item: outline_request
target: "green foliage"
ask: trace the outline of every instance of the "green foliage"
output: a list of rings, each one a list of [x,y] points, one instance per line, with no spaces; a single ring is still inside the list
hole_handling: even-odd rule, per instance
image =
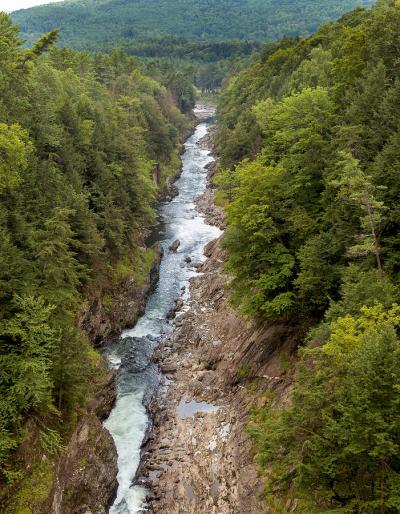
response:
[[[305,350],[295,384],[292,404],[289,408],[276,410],[264,409],[254,416],[257,423],[252,430],[259,451],[258,458],[261,466],[269,469],[265,493],[282,498],[298,498],[303,506],[310,508],[309,512],[341,512],[390,513],[398,512],[400,505],[399,487],[400,481],[399,454],[399,384],[400,342],[396,331],[400,322],[399,309],[396,305],[386,313],[380,305],[372,308],[363,308],[359,318],[345,316],[332,323],[330,337],[324,346]]]
[[[286,36],[306,35],[314,31],[320,24],[337,18],[349,9],[359,6],[369,6],[373,0],[338,0],[334,2],[324,2],[316,0],[295,0],[280,2],[273,0],[219,0],[215,2],[208,0],[176,0],[167,2],[158,0],[109,0],[99,3],[91,0],[86,2],[79,1],[50,5],[14,12],[11,17],[21,26],[23,39],[30,45],[44,32],[58,27],[60,31],[60,44],[81,50],[108,51],[114,48],[121,48],[130,55],[145,59],[150,66],[155,65],[171,66],[171,60],[175,68],[179,69],[203,91],[214,91],[220,88],[225,76],[241,69],[250,54],[261,49],[261,41],[272,40]],[[310,71],[304,68],[304,74]],[[315,60],[321,62],[316,55]]]
[[[237,369],[237,376],[239,379],[243,379],[249,377],[251,370],[251,365],[247,363],[242,365]]]
[[[267,512],[394,514],[400,512],[399,323],[399,207],[399,69],[395,43],[400,37],[400,2],[382,0],[369,11],[357,10],[343,17],[339,22],[321,28],[313,36],[298,41],[286,40],[267,46],[249,67],[230,80],[222,92],[218,108],[219,127],[216,140],[223,167],[215,180],[227,211],[228,226],[224,240],[228,269],[232,274],[232,299],[248,315],[277,319],[285,317],[300,325],[304,320],[315,325],[306,338],[307,347],[301,351],[290,402],[280,406],[276,399],[254,413],[250,429],[254,437],[260,468],[265,478]]]
[[[313,31],[322,23],[338,17],[348,10],[357,6],[366,6],[372,3],[367,0],[340,0],[332,4],[309,0],[300,2],[299,0],[277,4],[272,0],[222,0],[218,2],[185,0],[175,0],[171,2],[162,2],[158,0],[138,0],[133,3],[128,0],[109,0],[105,3],[90,2],[70,2],[59,5],[50,5],[19,11],[13,14],[13,18],[21,27],[23,37],[31,41],[50,28],[57,27],[61,29],[61,41],[68,45],[83,49],[93,48],[98,49],[101,44],[114,42],[123,39],[141,39],[145,36],[156,37],[168,35],[179,36],[196,40],[247,39],[272,40],[288,35],[304,35]]]
[[[318,198],[321,193],[325,169],[328,165],[332,154],[330,126],[333,119],[333,107],[326,90],[306,88],[276,104],[269,100],[257,104],[254,111],[267,143],[256,161],[244,161],[235,171],[235,183],[231,191],[231,202],[228,208],[228,228],[224,243],[229,250],[227,268],[235,273],[233,300],[242,305],[243,311],[249,314],[259,313],[269,317],[277,317],[292,309],[311,292],[318,294],[320,280],[315,275],[309,264],[310,256],[316,252],[310,244],[317,245],[317,238],[310,239],[318,230],[318,220],[321,210]],[[297,269],[296,261],[300,260],[301,274],[294,283]],[[323,262],[318,264],[319,269],[327,268]],[[294,285],[301,291],[296,298]],[[324,257],[319,253],[321,262]],[[307,247],[303,246],[308,239]]]
[[[358,206],[362,214],[360,220],[360,227],[363,233],[358,235],[356,244],[352,246],[348,249],[348,253],[352,256],[365,256],[371,253],[375,255],[378,270],[382,275],[382,269],[380,253],[379,234],[382,225],[384,206],[383,202],[376,199],[377,186],[372,183],[372,177],[368,176],[360,169],[359,164],[351,155],[343,153],[341,162],[342,170],[340,174],[340,179],[334,183],[339,189],[338,194]]]
[[[0,130],[0,193],[5,189],[11,189],[19,183],[21,179],[20,172],[26,170],[28,163],[28,158],[31,151],[31,144],[29,140],[27,131],[23,129],[17,123],[9,126],[4,123],[0,123]]]
[[[45,304],[43,298],[29,297],[17,297],[14,302],[16,311],[13,317],[2,321],[0,325],[0,391],[1,395],[0,410],[0,467],[7,466],[9,453],[18,443],[13,434],[18,433],[24,415],[34,411],[46,413],[53,410],[52,394],[53,384],[51,375],[52,365],[52,358],[61,338],[55,329],[51,327],[51,318],[53,314],[53,308]]]
[[[61,436],[59,432],[52,429],[48,428],[40,434],[40,438],[41,446],[44,452],[48,455],[54,455],[60,453],[63,447],[62,445]]]
[[[386,272],[396,281],[400,269],[395,256],[399,250],[398,169],[398,105],[399,79],[395,54],[390,42],[386,52],[382,48],[382,34],[389,22],[391,38],[399,37],[399,6],[392,1],[383,1],[369,11],[357,10],[345,16],[335,24],[324,26],[311,37],[298,41],[286,39],[266,47],[252,65],[230,80],[221,94],[218,110],[219,125],[216,141],[223,169],[216,181],[227,207],[229,225],[225,239],[228,256],[228,270],[234,273],[232,298],[247,314],[277,317],[287,314],[321,316],[331,302],[338,299],[342,273],[351,262],[359,263],[363,272],[376,268],[381,276]]]
[[[191,108],[193,100],[191,87],[178,92],[167,88],[154,77],[145,75],[137,61],[118,51],[107,54],[87,54],[53,47],[58,31],[52,31],[37,41],[30,50],[23,49],[18,38],[18,31],[4,14],[0,14],[0,390],[0,485],[6,485],[23,478],[12,455],[24,437],[24,427],[32,417],[42,433],[37,436],[43,451],[50,458],[62,449],[63,438],[73,428],[78,411],[97,388],[103,372],[101,360],[78,325],[78,313],[82,312],[85,299],[100,297],[114,286],[115,277],[121,275],[120,264],[134,254],[138,258],[128,272],[139,281],[151,265],[155,252],[142,249],[144,236],[155,216],[154,203],[159,191],[177,163],[177,150],[191,123],[177,105],[187,110]],[[19,510],[30,509],[27,501],[21,499]]]
[[[40,462],[35,462],[31,473],[23,482],[18,492],[5,512],[5,514],[31,514],[37,510],[48,497],[53,486],[53,482],[54,478],[52,465],[50,461],[46,459]]]
[[[58,37],[59,33],[59,29],[54,29],[47,34],[46,34],[33,44],[32,49],[26,50],[23,59],[24,65],[28,61],[36,58],[47,51],[56,41]]]
[[[154,248],[150,248],[138,247],[133,255],[126,256],[117,263],[115,270],[115,278],[118,283],[125,279],[129,278],[133,278],[137,287],[141,287],[149,275],[150,272],[155,260],[156,252]]]
[[[293,303],[293,295],[287,291],[286,285],[291,276],[294,263],[293,259],[284,243],[276,237],[278,220],[284,218],[284,213],[279,208],[281,204],[279,194],[278,184],[282,183],[281,174],[285,172],[280,168],[265,167],[257,161],[245,164],[236,173],[238,184],[234,191],[235,197],[228,209],[228,218],[229,226],[223,243],[230,251],[227,264],[229,269],[235,272],[233,301],[240,306],[245,313],[262,312],[266,315],[279,315]],[[246,295],[242,295],[244,291],[248,291]]]

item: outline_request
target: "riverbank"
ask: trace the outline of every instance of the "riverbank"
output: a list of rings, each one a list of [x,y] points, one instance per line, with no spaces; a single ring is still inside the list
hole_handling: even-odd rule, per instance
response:
[[[99,362],[101,384],[98,393],[91,398],[86,408],[81,410],[77,423],[62,454],[53,465],[54,472],[53,485],[48,497],[40,507],[40,512],[51,512],[55,514],[86,512],[93,514],[105,514],[109,510],[109,505],[115,497],[118,486],[117,448],[112,436],[103,423],[109,416],[118,396],[117,379],[118,375],[115,369],[108,369],[105,362]],[[128,263],[122,263],[114,281],[105,282],[87,292],[87,301],[78,321],[80,327],[94,346],[111,346],[126,327],[134,326],[139,318],[144,314],[149,296],[157,285],[159,280],[161,261],[165,251],[160,244],[146,245],[146,237],[153,227],[149,227],[144,233],[134,255]],[[159,187],[158,203],[168,202],[177,194],[175,183],[182,171],[180,164],[177,160],[176,171],[165,177],[162,184],[159,165],[155,167],[153,179]],[[194,129],[194,124],[183,138],[189,137]],[[182,148],[178,146],[176,158],[182,154]]]
[[[88,394],[87,402],[78,408],[74,417],[63,431],[60,446],[56,451],[47,451],[42,441],[43,423],[35,418],[27,422],[24,428],[26,436],[14,459],[20,463],[20,468],[26,470],[26,475],[20,482],[15,481],[0,498],[0,511],[9,514],[27,509],[34,514],[48,513],[57,514],[72,514],[88,512],[92,514],[105,514],[117,491],[117,448],[111,435],[103,423],[110,413],[117,399],[116,370],[109,369],[105,359],[94,352],[91,356],[96,363],[96,374],[93,378],[93,393]],[[102,347],[102,352],[116,341],[124,329],[134,325],[145,310],[148,298],[158,283],[163,249],[159,243],[147,243],[148,234],[153,230],[151,226],[142,228],[142,234],[135,234],[136,244],[130,257],[109,265],[105,274],[98,273],[96,281],[89,283],[83,292],[85,299],[77,316],[77,324],[95,348]],[[184,142],[181,138],[167,171],[156,164],[153,173],[153,179],[159,190],[158,205],[171,200],[176,193],[175,184],[181,173],[181,155]],[[181,136],[186,139],[194,132],[194,120]]]
[[[183,157],[183,172],[177,183],[178,196],[162,208],[163,225],[161,241],[164,253],[160,269],[160,280],[147,305],[145,313],[133,329],[124,332],[110,359],[118,369],[119,392],[117,402],[106,425],[112,433],[118,449],[118,494],[110,512],[117,514],[143,512],[144,508],[154,513],[167,514],[257,514],[265,511],[261,500],[262,484],[253,461],[251,442],[246,429],[252,407],[264,405],[266,397],[263,392],[273,391],[282,401],[290,387],[290,379],[282,360],[282,355],[291,356],[297,344],[296,336],[288,323],[260,323],[244,319],[229,304],[226,288],[229,278],[223,271],[224,256],[219,239],[224,223],[224,214],[214,203],[214,193],[210,180],[213,173],[211,112],[204,106],[197,110],[201,121],[192,137],[186,142]]]
[[[248,413],[254,397],[244,388],[228,380],[236,373],[233,368],[230,373],[221,371],[221,366],[233,360],[232,345],[226,346],[226,342],[218,327],[228,328],[220,316],[226,313],[225,277],[222,271],[223,255],[217,240],[207,246],[206,251],[209,258],[200,270],[203,274],[191,280],[190,289],[191,296],[186,312],[179,314],[175,320],[175,331],[160,346],[154,357],[164,373],[164,393],[151,403],[150,409],[153,417],[153,429],[144,453],[139,475],[142,482],[151,492],[148,499],[151,512],[177,514],[182,512],[207,514],[250,513],[254,514],[263,512],[262,505],[258,499],[261,488],[252,460],[250,441],[245,429]]]
[[[190,278],[196,275],[196,267],[203,259],[203,249],[206,244],[221,234],[219,229],[206,223],[195,208],[195,200],[206,191],[207,168],[213,160],[208,151],[202,147],[201,143],[209,128],[209,118],[214,113],[199,105],[197,113],[200,122],[194,133],[185,143],[182,158],[182,173],[176,183],[177,194],[172,201],[164,203],[160,208],[159,241],[164,253],[160,266],[158,283],[148,300],[145,313],[133,328],[123,332],[122,338],[108,348],[108,357],[111,364],[118,369],[117,375],[118,391],[117,401],[106,424],[114,439],[118,452],[118,491],[110,512],[115,513],[133,513],[141,511],[146,491],[133,482],[139,464],[142,442],[145,437],[150,425],[148,414],[145,407],[157,389],[159,378],[156,365],[150,360],[154,350],[163,338],[172,331],[173,326],[168,315],[177,299],[185,301]]]
[[[291,385],[290,368],[287,364],[294,356],[298,342],[298,329],[287,322],[275,323],[244,319],[230,304],[227,293],[229,278],[224,271],[224,253],[218,239],[207,244],[203,251],[207,259],[198,269],[198,274],[190,280],[190,297],[181,306],[174,320],[174,331],[162,342],[153,356],[164,375],[159,395],[149,404],[153,425],[143,452],[141,464],[136,479],[147,488],[149,512],[156,514],[262,514],[266,507],[260,497],[263,487],[262,479],[258,478],[251,441],[247,429],[252,408],[263,406],[272,393],[281,402],[286,402]],[[205,192],[196,199],[197,210],[203,213],[206,221],[223,229],[225,225],[223,211],[214,204],[214,193],[210,179],[214,172],[212,163],[208,172],[208,186]],[[207,135],[199,143],[203,148],[212,149],[212,126]]]

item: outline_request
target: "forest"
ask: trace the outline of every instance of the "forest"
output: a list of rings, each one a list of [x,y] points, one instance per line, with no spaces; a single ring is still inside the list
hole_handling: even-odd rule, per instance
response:
[[[400,71],[399,67],[400,5],[395,0],[381,0],[370,10],[358,9],[343,16],[337,23],[325,24],[313,36],[298,40],[286,38],[260,52],[254,63],[229,81],[219,97],[217,144],[222,166],[215,180],[219,187],[218,201],[227,210],[228,226],[223,242],[227,253],[227,271],[234,276],[230,286],[232,302],[245,316],[296,323],[300,333],[305,332],[289,404],[280,407],[272,393],[265,407],[255,409],[249,429],[255,442],[258,463],[265,475],[265,498],[271,513],[286,512],[287,502],[295,501],[297,513],[400,513],[400,337],[399,276],[400,182]]]
[[[208,0],[175,0],[171,2],[159,0],[109,0],[100,2],[80,0],[61,4],[52,4],[14,12],[11,17],[21,27],[21,37],[30,45],[44,33],[57,27],[61,30],[58,44],[80,50],[105,51],[115,48],[121,48],[130,55],[154,60],[154,58],[170,61],[185,73],[190,73],[196,86],[204,90],[214,90],[219,88],[224,77],[239,65],[238,59],[247,57],[261,46],[260,41],[273,40],[287,36],[307,35],[317,29],[321,23],[335,19],[353,7],[370,5],[373,0],[340,0],[332,1],[302,0],[288,0],[277,2],[273,0],[220,0],[216,2]]]
[[[193,108],[192,85],[163,69],[163,83],[143,73],[139,63],[121,52],[88,54],[53,47],[59,32],[53,31],[40,38],[29,50],[22,47],[17,28],[4,13],[0,13],[1,54],[0,67],[0,400],[0,488],[3,496],[25,473],[15,456],[15,451],[36,425],[44,454],[58,453],[76,424],[78,413],[101,384],[104,377],[104,365],[77,322],[80,313],[86,309],[91,292],[105,290],[138,267],[138,260],[147,260],[143,240],[155,215],[155,202],[168,177],[174,177],[179,168],[178,150],[192,123],[187,113]],[[154,170],[158,169],[158,180],[154,180]]]
[[[262,477],[265,508],[270,514],[397,514],[400,507],[400,0],[357,1],[189,0],[85,1],[17,11],[10,17],[0,14],[0,512],[25,475],[16,455],[26,439],[28,422],[38,430],[44,455],[60,453],[88,400],[103,384],[106,366],[77,322],[94,290],[103,293],[150,259],[144,240],[156,216],[155,204],[166,184],[179,171],[179,149],[193,126],[194,85],[205,91],[219,90],[214,145],[218,163],[213,179],[217,204],[225,210],[227,227],[222,238],[230,303],[243,318],[256,324],[289,325],[297,337],[294,355],[280,366],[290,392],[284,402],[274,390],[253,390],[254,403],[247,429],[252,441],[258,471]]]
[[[210,0],[175,0],[171,2],[160,0],[109,0],[98,2],[87,0],[83,2],[75,0],[67,3],[46,5],[16,12],[12,14],[13,19],[21,28],[22,37],[31,43],[43,33],[57,27],[62,31],[60,43],[74,48],[96,50],[113,47],[120,38],[135,39],[162,36],[179,36],[190,40],[217,41],[233,39],[248,40],[275,40],[285,36],[295,36],[309,34],[318,28],[321,23],[337,18],[354,7],[371,5],[372,0],[337,0],[333,2],[310,0],[287,0],[279,2],[272,0],[221,0],[217,2]]]

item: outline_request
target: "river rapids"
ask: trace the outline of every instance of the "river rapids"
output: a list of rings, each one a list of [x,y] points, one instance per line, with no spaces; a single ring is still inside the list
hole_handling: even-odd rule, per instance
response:
[[[141,512],[146,508],[146,489],[134,483],[134,478],[139,465],[141,446],[150,422],[146,409],[146,405],[157,391],[160,380],[160,375],[156,365],[152,363],[151,357],[160,340],[173,330],[173,326],[166,316],[178,298],[187,299],[189,294],[189,279],[197,273],[191,264],[204,261],[203,248],[210,241],[220,236],[221,232],[218,228],[206,224],[202,215],[196,210],[195,199],[205,191],[207,178],[207,165],[212,162],[213,158],[209,151],[203,148],[200,142],[208,133],[210,125],[207,120],[199,123],[193,135],[186,141],[182,158],[182,173],[176,183],[178,194],[171,202],[166,202],[160,206],[159,240],[164,250],[158,285],[149,298],[145,313],[133,328],[124,331],[119,341],[107,349],[107,357],[110,365],[118,369],[117,381],[118,387],[118,395],[116,403],[105,425],[114,438],[118,454],[118,480],[119,486],[115,500],[109,511],[110,514],[131,514]],[[201,119],[206,117],[208,108],[198,106],[195,111]],[[177,239],[181,242],[178,251],[174,253],[168,250],[171,243]]]

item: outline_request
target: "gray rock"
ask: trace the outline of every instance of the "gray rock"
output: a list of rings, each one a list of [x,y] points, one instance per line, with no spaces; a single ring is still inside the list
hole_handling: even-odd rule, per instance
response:
[[[176,239],[169,247],[169,251],[176,253],[181,243],[180,240]]]

